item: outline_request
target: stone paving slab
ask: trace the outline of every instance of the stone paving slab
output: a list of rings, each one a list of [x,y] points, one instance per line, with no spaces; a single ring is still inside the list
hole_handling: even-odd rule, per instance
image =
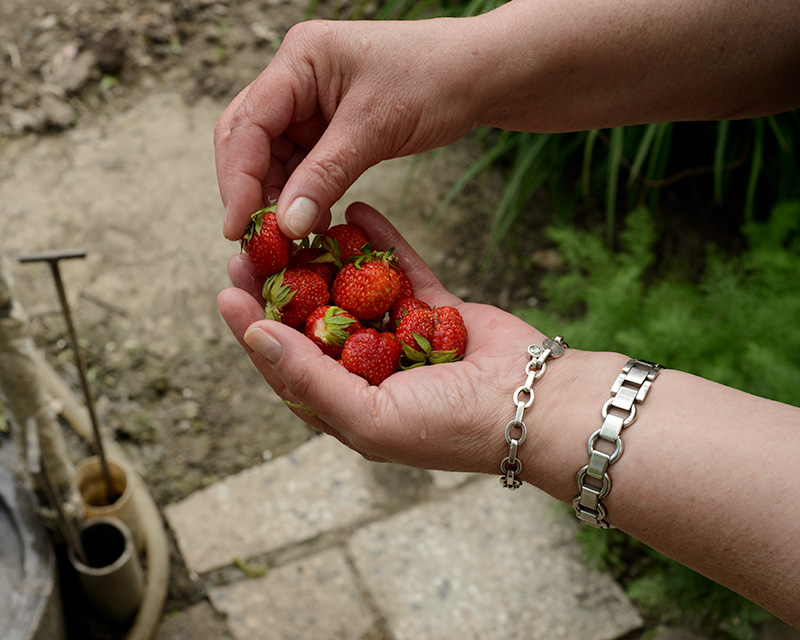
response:
[[[433,492],[425,499],[388,516],[385,510],[386,495],[376,481],[375,466],[329,437],[311,439],[293,453],[228,478],[165,509],[188,568],[199,574],[271,551],[293,547],[329,531],[352,531],[343,543],[270,570],[265,576],[210,589],[211,606],[227,617],[227,626],[234,640],[361,639],[378,624],[395,640],[515,640],[571,640],[582,637],[613,640],[641,626],[643,620],[611,576],[587,569],[580,560],[574,523],[552,498],[528,485],[515,492],[504,490],[494,478],[464,474],[433,474]]]
[[[455,492],[447,501],[431,501],[362,528],[350,538],[349,548],[358,572],[396,640],[448,640],[465,638],[485,640],[573,640],[577,638],[614,639],[639,627],[643,621],[618,584],[607,575],[587,569],[579,559],[573,524],[550,497],[528,485],[515,492],[504,490],[494,478],[482,478]]]
[[[179,548],[188,569],[199,574],[232,564],[236,558],[244,559],[303,542],[325,532],[349,526],[380,514],[375,502],[374,484],[369,465],[361,456],[347,449],[331,437],[316,437],[289,454],[227,478],[216,484],[196,492],[184,500],[165,507],[165,515],[176,536]]]
[[[241,581],[227,586],[212,589],[209,594],[213,607],[227,615],[229,629],[235,640],[360,640],[374,626],[375,616],[362,597],[354,574],[341,549],[331,549],[273,570],[262,578]]]

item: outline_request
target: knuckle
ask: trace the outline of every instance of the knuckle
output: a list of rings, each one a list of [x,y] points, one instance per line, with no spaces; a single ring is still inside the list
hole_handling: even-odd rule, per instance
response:
[[[294,395],[299,398],[304,399],[309,397],[312,391],[319,387],[320,381],[316,375],[312,372],[311,368],[305,367],[298,367],[295,371],[292,379],[289,385]]]
[[[310,20],[295,24],[288,30],[277,53],[278,56],[298,57],[302,59],[308,59],[313,57],[316,47],[327,42],[327,35],[331,33],[332,27],[330,22],[322,20]]]
[[[329,187],[343,193],[350,185],[350,173],[348,165],[340,160],[328,157],[316,158],[309,165],[308,169],[325,184]]]

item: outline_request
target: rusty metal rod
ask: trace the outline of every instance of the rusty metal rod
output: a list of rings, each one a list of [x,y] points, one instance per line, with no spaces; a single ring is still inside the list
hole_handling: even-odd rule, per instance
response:
[[[20,263],[47,262],[51,269],[71,343],[75,361],[84,395],[92,427],[96,451],[100,461],[107,492],[107,499],[109,504],[113,503],[119,496],[114,489],[108,466],[104,448],[84,363],[81,353],[63,281],[61,276],[59,264],[60,260],[82,258],[86,257],[86,251],[81,249],[71,249],[27,254],[19,257]]]

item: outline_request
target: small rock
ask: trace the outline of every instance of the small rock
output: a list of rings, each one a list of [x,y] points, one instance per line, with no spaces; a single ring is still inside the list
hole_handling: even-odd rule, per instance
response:
[[[37,132],[44,130],[47,123],[46,115],[43,109],[39,108],[31,108],[29,109],[12,109],[9,114],[9,123],[12,131],[18,135],[28,131]]]
[[[210,436],[204,433],[195,433],[191,437],[182,439],[182,452],[187,463],[193,465],[202,463],[206,459],[210,452],[212,447],[212,442]]]
[[[256,38],[267,43],[277,42],[280,39],[278,33],[274,30],[262,23],[255,22],[250,25],[251,31]]]
[[[73,108],[64,100],[50,93],[46,93],[40,97],[39,103],[45,115],[46,122],[50,125],[57,128],[64,129],[70,127],[73,123],[75,119],[75,114]]]
[[[43,17],[38,24],[38,28],[42,31],[48,31],[53,29],[58,23],[58,17],[54,14],[50,14]]]
[[[190,421],[196,419],[200,414],[200,406],[198,402],[191,400],[187,400],[182,403],[180,413],[182,418]]]
[[[74,93],[81,89],[88,81],[98,61],[94,52],[88,50],[78,53],[74,45],[67,45],[53,58],[45,75],[48,81],[61,87],[68,93]]]

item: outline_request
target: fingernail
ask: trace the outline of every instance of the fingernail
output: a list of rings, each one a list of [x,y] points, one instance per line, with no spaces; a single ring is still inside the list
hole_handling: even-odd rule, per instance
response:
[[[227,238],[228,237],[229,227],[229,216],[227,206],[225,209],[223,220],[223,236]]]
[[[282,346],[275,338],[260,328],[251,327],[246,330],[244,336],[244,340],[251,348],[273,364],[277,363],[281,356],[282,352]]]
[[[306,197],[297,197],[291,204],[285,214],[284,219],[284,223],[287,229],[294,235],[298,237],[306,236],[316,220],[319,213],[319,208],[312,200]]]

